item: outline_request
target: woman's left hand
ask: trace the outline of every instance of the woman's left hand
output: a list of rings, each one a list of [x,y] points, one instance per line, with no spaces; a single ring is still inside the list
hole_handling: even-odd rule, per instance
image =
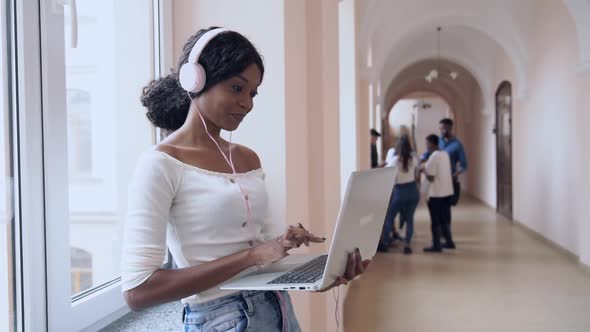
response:
[[[359,275],[364,273],[371,262],[371,260],[364,260],[363,262],[360,252],[358,248],[352,253],[349,253],[348,257],[348,261],[344,276],[338,278],[328,287],[316,292],[325,292],[333,288],[344,284],[345,285]]]

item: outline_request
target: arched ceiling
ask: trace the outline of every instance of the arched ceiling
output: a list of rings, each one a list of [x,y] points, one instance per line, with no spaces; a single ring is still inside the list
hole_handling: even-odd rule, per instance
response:
[[[529,34],[534,11],[535,0],[497,0],[493,1],[475,0],[395,0],[370,0],[359,3],[360,27],[359,39],[361,59],[366,59],[370,54],[372,66],[364,73],[370,81],[380,81],[386,86],[403,70],[417,61],[436,58],[436,26],[443,26],[441,50],[442,57],[458,64],[473,75],[485,96],[484,105],[489,106],[494,102],[490,99],[494,94],[493,72],[495,59],[499,52],[503,52],[511,61],[516,75],[514,84],[516,98],[526,95],[527,83],[527,62],[528,56],[525,41]],[[580,49],[580,68],[590,68],[590,0],[562,0],[576,24]]]
[[[459,116],[468,122],[474,103],[479,100],[473,98],[481,98],[481,88],[476,78],[472,74],[459,64],[445,59],[440,61],[440,67],[438,60],[430,59],[417,62],[408,66],[399,72],[387,87],[385,91],[383,103],[386,111],[389,111],[398,100],[416,92],[429,92],[437,95],[446,100]],[[440,68],[440,73],[439,78],[429,83],[424,78],[432,68]],[[458,78],[454,80],[447,74],[454,70],[460,74]]]
[[[496,54],[501,51],[500,46],[479,31],[469,28],[452,26],[444,28],[441,34],[441,57],[455,64],[453,70],[458,71],[461,76],[470,73],[475,79],[482,91],[482,95],[488,96],[484,103],[484,107],[493,105],[493,97],[495,90],[492,80]],[[402,70],[415,63],[417,59],[436,59],[438,55],[436,47],[436,33],[435,29],[417,31],[408,35],[398,44],[396,52],[387,58],[383,68],[380,72],[380,81],[386,83],[391,82]],[[472,41],[467,45],[466,40]]]

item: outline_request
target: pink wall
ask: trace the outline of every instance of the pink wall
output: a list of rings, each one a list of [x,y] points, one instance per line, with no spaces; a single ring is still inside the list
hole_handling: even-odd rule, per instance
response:
[[[357,83],[358,102],[357,105],[357,136],[358,140],[357,145],[357,169],[362,170],[366,170],[370,168],[370,137],[368,133],[369,132],[370,124],[369,114],[371,111],[368,106],[369,105],[368,86],[367,80],[359,79]]]
[[[254,112],[234,136],[235,140],[252,148],[258,152],[267,174],[266,181],[269,192],[271,217],[280,228],[286,223],[295,224],[301,222],[318,234],[325,234],[330,242],[340,203],[339,146],[339,111],[338,80],[338,0],[274,1],[269,2],[261,0],[242,2],[227,0],[210,1],[202,0],[174,0],[174,51],[178,51],[186,38],[200,27],[214,25],[225,26],[240,31],[250,38],[264,56],[266,69],[264,81],[257,98]],[[293,293],[294,305],[303,331],[320,331],[335,330],[333,315],[334,309],[332,294]],[[310,249],[302,248],[300,252],[326,252],[329,243],[314,246]],[[341,287],[342,299],[347,288]]]
[[[338,81],[338,51],[338,16],[333,14],[338,12],[338,2],[335,0],[285,1],[284,15],[285,21],[285,88],[284,92],[286,103],[284,128],[286,137],[286,144],[283,148],[288,151],[285,175],[287,184],[287,220],[290,225],[302,222],[310,227],[313,232],[326,235],[330,242],[340,203],[339,144],[339,107],[338,84],[332,84]],[[309,293],[292,293],[294,304],[302,331],[318,331],[335,330],[333,317],[334,305],[330,293],[313,294]],[[329,242],[323,245],[315,245],[308,249],[303,247],[299,252],[327,252]],[[343,287],[341,293],[344,298],[347,289]]]
[[[577,99],[588,98],[583,86],[588,80],[580,80],[575,69],[579,59],[575,26],[565,7],[558,1],[544,0],[539,2],[527,44],[530,55],[527,68],[528,95],[515,101],[513,107],[513,171],[514,219],[520,222],[571,252],[581,255],[578,234],[582,220],[588,218],[588,212],[580,213],[584,190],[580,176],[583,160],[577,133],[584,128],[580,116],[584,104]],[[489,133],[494,123],[494,117],[479,114],[471,129],[471,137],[478,151],[473,146],[470,150],[471,168],[468,175],[472,184],[469,189],[472,193],[490,205],[495,206],[495,137]],[[495,88],[505,79],[514,83],[514,69],[505,55],[500,52],[496,66]],[[517,91],[519,86],[513,86],[513,91]]]

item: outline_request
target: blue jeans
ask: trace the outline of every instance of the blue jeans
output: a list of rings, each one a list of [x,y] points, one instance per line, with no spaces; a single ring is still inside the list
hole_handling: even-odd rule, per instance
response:
[[[410,182],[412,183],[399,184],[394,186],[384,223],[384,229],[381,242],[384,246],[389,246],[391,241],[389,235],[392,231],[394,220],[398,213],[400,213],[402,219],[406,221],[406,234],[405,241],[408,246],[411,242],[414,231],[414,214],[419,201],[420,196],[416,182]]]
[[[218,331],[232,331],[240,332],[245,331],[268,332],[283,331],[283,318],[280,301],[276,291],[244,291],[196,305],[185,305],[183,319],[185,332]],[[288,332],[300,332],[301,330],[298,324],[288,292],[281,292],[286,313],[285,321]]]

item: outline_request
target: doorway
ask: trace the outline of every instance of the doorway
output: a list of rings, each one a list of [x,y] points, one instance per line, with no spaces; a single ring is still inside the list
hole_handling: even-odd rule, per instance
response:
[[[504,81],[499,87],[496,96],[496,144],[497,166],[497,212],[511,221],[513,216],[512,181],[512,87],[510,82]]]

